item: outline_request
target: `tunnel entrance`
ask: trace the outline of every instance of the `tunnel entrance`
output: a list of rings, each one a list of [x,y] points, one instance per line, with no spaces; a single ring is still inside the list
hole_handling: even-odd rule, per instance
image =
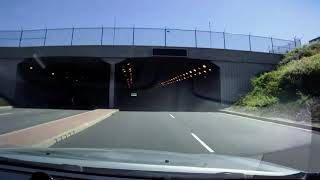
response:
[[[156,111],[214,111],[219,107],[221,98],[220,87],[220,72],[219,67],[209,61],[193,59],[168,57],[162,58],[155,57],[151,58],[140,58],[128,59],[116,65],[115,100],[115,106],[121,110]]]
[[[17,74],[20,77],[16,84],[15,98],[16,100],[16,106],[21,107],[46,108],[80,109],[107,108],[108,104],[109,82],[109,77],[110,65],[98,59],[92,58],[49,57],[51,58],[38,58],[26,59],[18,65]]]

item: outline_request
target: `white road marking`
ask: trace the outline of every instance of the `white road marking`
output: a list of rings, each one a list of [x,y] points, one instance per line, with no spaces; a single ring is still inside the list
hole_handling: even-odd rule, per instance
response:
[[[232,114],[223,113],[231,116],[235,116],[239,118],[239,117],[242,118],[259,121],[261,122],[273,124],[286,127],[288,128],[292,128],[305,131],[310,132],[312,132],[312,129],[307,129],[291,126],[282,124],[268,121],[265,121],[253,118],[246,117],[234,115]],[[311,126],[310,128],[312,128]]]
[[[169,114],[172,118],[176,118],[171,114],[169,112]]]
[[[204,147],[211,153],[212,153],[216,152],[213,150],[205,143],[196,135],[193,133],[190,134]]]
[[[5,115],[9,115],[13,113],[3,113],[1,114],[0,115],[0,116]]]

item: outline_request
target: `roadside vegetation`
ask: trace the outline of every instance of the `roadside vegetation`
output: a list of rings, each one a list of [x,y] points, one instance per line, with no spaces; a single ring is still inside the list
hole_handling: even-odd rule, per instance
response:
[[[0,106],[9,106],[8,100],[7,102],[5,99],[4,99],[0,97]]]
[[[292,117],[290,119],[299,120],[320,120],[320,43],[315,43],[317,44],[306,45],[300,48],[298,48],[286,54],[275,70],[261,74],[251,80],[253,88],[252,91],[240,99],[236,104],[236,106],[244,107],[249,110],[254,111],[261,110],[265,112],[271,112],[277,114],[277,112],[286,114]]]

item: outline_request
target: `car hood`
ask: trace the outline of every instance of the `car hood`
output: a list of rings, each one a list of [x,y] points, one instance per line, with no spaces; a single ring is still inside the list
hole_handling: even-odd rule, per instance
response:
[[[285,176],[300,173],[300,171],[290,168],[262,161],[258,159],[225,155],[221,155],[213,153],[207,154],[195,154],[168,152],[162,151],[145,150],[123,149],[97,149],[75,148],[23,148],[11,149],[0,149],[0,156],[1,158],[17,160],[35,163],[47,163],[61,166],[66,165],[75,167],[81,171],[84,167],[126,170],[133,170],[158,172],[193,173],[239,173],[247,175],[278,176]]]

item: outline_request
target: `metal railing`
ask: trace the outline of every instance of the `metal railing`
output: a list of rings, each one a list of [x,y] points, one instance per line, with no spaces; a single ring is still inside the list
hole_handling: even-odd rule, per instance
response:
[[[45,46],[66,46],[89,45],[121,45],[144,46],[184,47],[209,48],[225,49],[249,51],[282,54],[301,46],[301,41],[297,39],[291,40],[278,39],[270,37],[264,37],[251,35],[237,34],[233,34],[224,32],[220,32],[193,30],[187,30],[162,28],[136,28],[114,27],[101,27],[99,28],[75,28],[53,29],[24,30],[18,31],[0,31],[0,47],[22,47]]]

